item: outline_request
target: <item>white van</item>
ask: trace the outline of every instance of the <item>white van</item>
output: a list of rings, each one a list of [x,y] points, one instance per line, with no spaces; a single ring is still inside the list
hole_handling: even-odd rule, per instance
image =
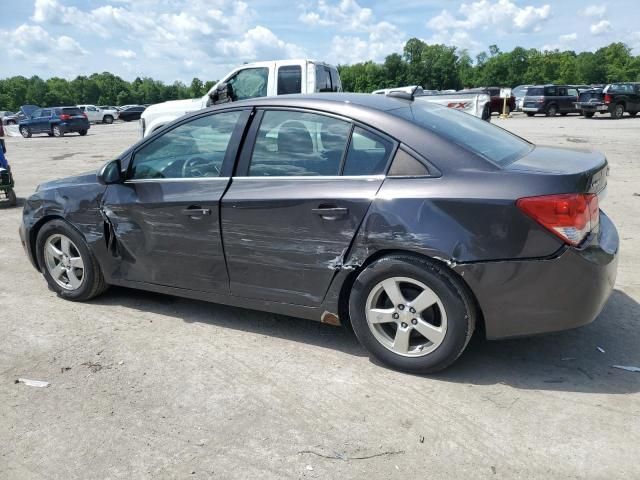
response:
[[[170,122],[187,113],[208,107],[216,103],[241,100],[250,98],[300,93],[333,92],[342,92],[342,87],[337,68],[324,62],[302,59],[259,62],[245,64],[228,73],[201,98],[194,99],[170,101],[150,106],[144,112],[141,118],[142,137],[146,136]],[[230,92],[230,98],[226,95]]]

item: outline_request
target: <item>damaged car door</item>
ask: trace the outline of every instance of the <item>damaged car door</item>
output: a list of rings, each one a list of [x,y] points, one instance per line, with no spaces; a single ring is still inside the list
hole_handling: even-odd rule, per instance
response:
[[[318,305],[322,300],[351,243],[371,203],[383,181],[389,159],[396,145],[390,138],[340,117],[298,110],[268,109],[258,111],[249,129],[234,178],[222,201],[222,229],[232,294],[264,300],[310,306]]]
[[[120,257],[118,262],[111,262],[114,267],[113,277],[128,281],[136,281],[184,289],[212,292],[228,292],[228,279],[220,235],[219,202],[230,180],[230,174],[244,127],[251,111],[237,109],[200,115],[177,124],[171,128],[152,137],[132,153],[124,182],[108,186],[102,206],[103,214],[111,231],[112,254]]]

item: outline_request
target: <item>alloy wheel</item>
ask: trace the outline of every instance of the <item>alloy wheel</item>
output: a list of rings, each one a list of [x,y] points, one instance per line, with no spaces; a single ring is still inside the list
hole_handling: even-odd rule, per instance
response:
[[[80,253],[76,245],[66,236],[62,234],[54,234],[47,238],[44,245],[44,253],[45,265],[48,272],[56,283],[61,287],[67,290],[76,290],[80,288],[84,279],[84,264]]]
[[[386,348],[396,354],[408,357],[419,357],[431,353],[441,345],[447,332],[447,317],[442,301],[434,291],[422,282],[406,277],[392,277],[378,283],[369,293],[366,304],[366,317],[368,325],[375,338]]]

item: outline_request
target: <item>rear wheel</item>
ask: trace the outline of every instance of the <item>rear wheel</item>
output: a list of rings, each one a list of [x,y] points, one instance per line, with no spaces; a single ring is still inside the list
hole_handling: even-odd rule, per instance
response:
[[[546,112],[546,116],[550,117],[554,117],[558,112],[557,106],[554,104],[550,104],[552,105],[549,105]]]
[[[533,117],[534,115],[534,113],[532,112],[526,112],[526,115],[529,117]]]
[[[23,126],[21,128],[20,126],[20,131],[21,135],[25,138],[31,138],[32,134],[32,133],[29,127]]]
[[[635,117],[636,116],[638,112],[628,112],[631,117]]]
[[[8,201],[10,206],[16,206],[17,204],[17,198],[14,190],[12,188],[7,191],[7,195]]]
[[[376,261],[363,270],[355,281],[350,295],[349,310],[352,326],[360,342],[374,357],[393,368],[405,371],[420,373],[436,372],[445,368],[455,361],[464,350],[474,330],[476,316],[474,303],[466,287],[445,267],[427,260],[407,255],[393,255]]]
[[[619,103],[615,105],[613,112],[611,112],[611,117],[614,119],[620,119],[623,117],[625,109],[623,103]]]
[[[39,265],[48,284],[60,297],[74,301],[84,301],[94,297],[106,290],[107,286],[102,275],[100,267],[81,234],[67,223],[61,220],[53,220],[42,227],[38,234],[36,242],[36,252]]]
[[[51,132],[47,132],[47,135],[50,137],[54,136],[53,135],[53,133]]]
[[[86,136],[88,131],[86,130],[81,130],[78,132],[80,136]]]
[[[584,115],[587,118],[592,118],[594,116],[594,112],[585,112]]]
[[[567,112],[563,112],[562,111],[561,116],[565,116],[569,113]]]
[[[59,125],[56,125],[52,127],[52,130],[53,136],[57,137],[61,137],[65,134]]]
[[[103,123],[108,124],[112,124],[114,120],[113,116],[109,115],[105,115],[103,118]]]

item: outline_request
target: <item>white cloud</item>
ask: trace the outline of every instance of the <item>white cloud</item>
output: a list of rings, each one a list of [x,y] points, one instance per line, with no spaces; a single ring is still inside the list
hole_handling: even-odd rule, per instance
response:
[[[304,56],[303,50],[294,44],[287,43],[277,37],[272,31],[265,27],[259,25],[244,33],[243,38],[236,40],[231,40],[223,39],[219,41],[219,45],[227,56],[233,57],[237,57],[249,60],[268,59],[300,57]]]
[[[126,49],[107,49],[106,52],[110,55],[118,58],[129,59],[133,59],[137,57],[137,55],[134,51]]]
[[[372,9],[360,6],[356,0],[342,0],[336,3],[331,3],[324,0],[318,0],[312,9],[304,8],[298,19],[309,26],[332,26],[340,32],[333,37],[328,55],[333,63],[352,63],[367,60],[382,61],[386,55],[391,53],[401,51],[404,45],[406,36],[396,25],[387,21],[377,21],[373,13]]]
[[[559,36],[559,40],[562,42],[572,42],[576,40],[577,40],[578,36],[576,32],[573,33]]]
[[[605,4],[600,5],[589,5],[582,11],[582,15],[590,17],[594,17],[601,18],[606,14],[607,8]]]
[[[601,35],[607,33],[611,30],[611,25],[609,21],[605,20],[601,20],[601,21],[595,24],[592,24],[590,28],[590,32],[594,35]]]

